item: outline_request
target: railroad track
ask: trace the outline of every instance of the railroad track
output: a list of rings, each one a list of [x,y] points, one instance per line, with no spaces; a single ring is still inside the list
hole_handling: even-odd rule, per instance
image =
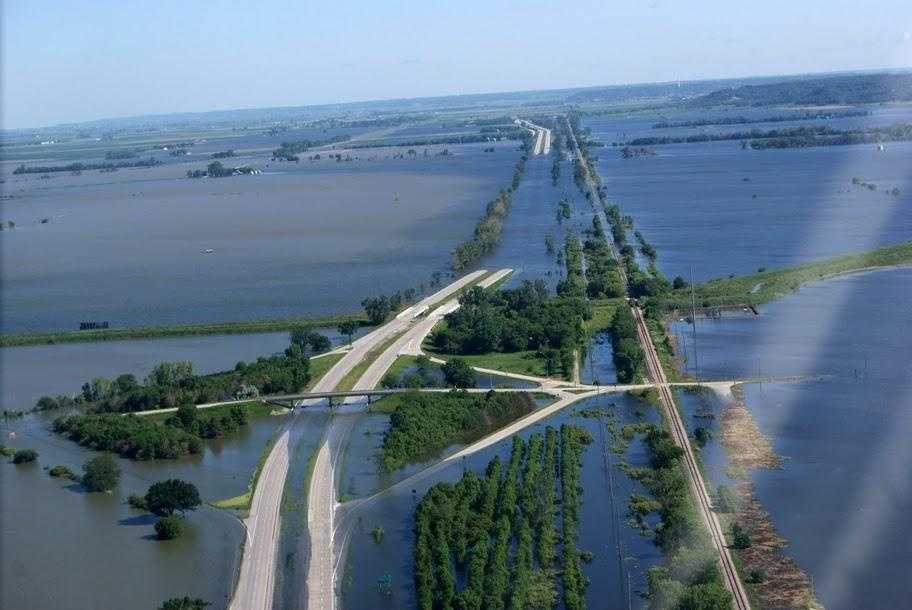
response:
[[[634,302],[630,302],[630,308],[636,322],[639,342],[646,356],[647,368],[650,377],[659,391],[663,410],[669,423],[669,431],[673,440],[684,452],[684,461],[692,494],[697,502],[697,506],[717,553],[724,583],[731,593],[734,610],[751,610],[749,598],[737,572],[717,516],[713,509],[711,500],[696,462],[688,434],[676,406],[641,310]],[[592,177],[587,159],[581,155],[576,136],[568,118],[564,117],[569,139],[582,169],[591,205],[596,214],[609,226],[601,206],[597,188]],[[609,239],[611,253],[618,265],[618,270],[626,293],[630,294],[628,280],[623,264],[613,244]]]
[[[674,441],[684,452],[684,461],[690,483],[691,490],[698,503],[699,509],[717,552],[724,582],[732,594],[733,606],[736,610],[750,610],[750,602],[736,569],[726,542],[725,536],[712,505],[711,500],[696,462],[689,440],[689,436],[675,404],[640,308],[635,306],[631,308],[635,318],[639,335],[646,354],[647,368],[651,377],[659,390],[663,409],[669,424],[669,430]]]

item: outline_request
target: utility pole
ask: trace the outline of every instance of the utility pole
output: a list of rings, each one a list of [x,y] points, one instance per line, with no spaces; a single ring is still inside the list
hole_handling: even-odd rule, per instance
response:
[[[693,267],[691,267],[691,289],[692,311],[693,338],[694,360],[695,371],[697,380],[700,379],[698,354],[697,347],[696,311],[695,308],[695,297],[694,278]]]

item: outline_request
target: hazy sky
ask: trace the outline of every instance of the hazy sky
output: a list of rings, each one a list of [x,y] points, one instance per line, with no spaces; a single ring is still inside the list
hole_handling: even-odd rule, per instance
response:
[[[376,99],[752,75],[912,66],[912,2],[908,0],[690,0],[577,0],[573,2],[419,1],[261,0],[257,2],[182,1],[126,2],[119,0],[2,0],[2,125],[9,128],[151,113],[294,105]]]

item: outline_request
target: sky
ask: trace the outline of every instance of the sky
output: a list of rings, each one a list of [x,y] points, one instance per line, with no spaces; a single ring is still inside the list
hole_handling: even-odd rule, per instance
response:
[[[159,0],[155,2],[28,0],[3,0],[0,28],[0,122],[5,129],[126,116],[223,109],[289,106],[382,99],[649,82],[867,69],[912,67],[912,3],[907,0],[766,0],[762,2],[734,0],[579,0],[572,2],[465,0],[458,2],[417,1],[265,0],[254,2]]]

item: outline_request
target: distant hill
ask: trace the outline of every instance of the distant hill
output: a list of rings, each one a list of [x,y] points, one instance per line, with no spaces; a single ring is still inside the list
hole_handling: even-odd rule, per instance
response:
[[[721,89],[695,98],[688,105],[697,106],[720,106],[820,105],[876,103],[894,101],[912,101],[912,74],[899,74],[884,73],[837,76],[761,84],[745,85]]]

